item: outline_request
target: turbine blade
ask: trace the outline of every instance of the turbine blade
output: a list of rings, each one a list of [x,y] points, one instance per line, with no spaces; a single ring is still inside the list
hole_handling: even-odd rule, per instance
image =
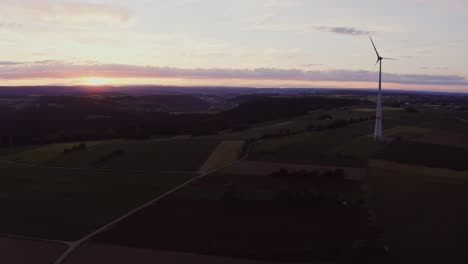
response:
[[[381,59],[388,60],[397,60],[399,59],[391,58],[383,58]]]
[[[378,58],[380,58],[380,55],[375,45],[371,36],[369,36],[370,39],[376,53]]]
[[[380,60],[377,60],[376,64],[374,65],[373,70],[374,71],[376,67]]]

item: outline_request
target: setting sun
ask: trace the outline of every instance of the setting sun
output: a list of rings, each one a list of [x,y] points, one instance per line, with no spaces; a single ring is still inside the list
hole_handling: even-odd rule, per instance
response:
[[[105,79],[99,78],[87,78],[84,80],[84,84],[86,85],[93,86],[98,86],[107,84],[107,81]]]

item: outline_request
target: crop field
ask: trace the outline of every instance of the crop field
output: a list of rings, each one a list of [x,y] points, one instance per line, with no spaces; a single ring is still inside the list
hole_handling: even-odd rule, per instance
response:
[[[86,150],[78,151],[66,154],[62,153],[53,159],[49,160],[42,164],[50,166],[73,168],[95,168],[115,170],[138,171],[173,171],[196,172],[208,158],[220,142],[219,140],[201,139],[175,139],[171,140],[123,141],[115,141],[90,147]]]
[[[394,160],[398,155],[391,153],[399,153],[404,150],[399,148],[393,151],[398,144],[391,145],[387,148],[386,144],[376,144],[373,140],[374,120],[362,123],[352,124],[345,127],[330,130],[307,132],[289,136],[261,140],[253,150],[250,160],[292,163],[301,163],[323,165],[332,165],[358,167],[365,167],[368,159],[376,155],[381,159],[387,159]],[[423,108],[420,112],[410,113],[403,111],[384,111],[384,136],[405,140],[412,140],[429,135],[439,127],[456,122],[452,115],[457,112],[445,110],[438,110]],[[400,161],[406,159],[415,164],[412,160],[419,159],[419,152],[430,152],[423,149],[439,150],[436,147],[408,143],[409,153],[402,155]],[[448,163],[450,168],[464,169],[460,160]],[[461,151],[445,148],[440,155],[457,154]],[[468,129],[467,123],[458,122],[457,126],[464,129]],[[425,155],[438,155],[431,153],[421,153]],[[443,164],[443,161],[434,164]],[[435,156],[432,160],[439,158]]]
[[[411,139],[420,137],[431,133],[433,129],[423,127],[409,126],[399,126],[389,129],[385,130],[385,136],[394,138],[399,137],[403,139]]]
[[[66,148],[70,148],[80,143],[62,143],[60,144],[54,144],[36,147],[32,147],[23,151],[16,150],[15,152],[8,155],[4,158],[18,162],[27,163],[27,164],[36,165],[42,164],[48,161],[61,156]],[[98,141],[96,142],[88,142],[87,145],[91,147],[103,143]]]
[[[73,240],[107,223],[121,215],[198,175],[198,171],[215,149],[210,163],[205,163],[212,169],[237,159],[242,151],[244,141],[226,141],[220,144],[220,140],[200,139],[175,139],[167,140],[127,141],[121,140],[86,143],[86,148],[65,152],[78,144],[76,143],[56,144],[22,149],[4,155],[0,161],[0,208],[2,215],[0,222],[0,234],[14,235],[61,240]]]
[[[234,139],[239,138],[243,139],[260,138],[264,136],[280,134],[293,134],[306,131],[308,127],[313,126],[329,125],[334,120],[342,119],[347,120],[351,118],[367,118],[371,116],[369,113],[352,111],[351,109],[334,109],[332,110],[321,110],[311,111],[309,114],[286,120],[280,120],[259,124],[256,125],[244,131],[236,132],[226,132],[221,134],[220,137],[227,139],[233,138]],[[324,115],[329,115],[333,117],[333,120],[319,119]]]
[[[357,112],[372,113],[376,113],[376,108],[354,108],[353,111]],[[403,108],[389,107],[383,107],[382,110],[385,111],[401,111],[405,110]]]
[[[377,152],[385,147],[385,145],[375,143],[372,134],[368,134],[368,135],[357,137],[345,143],[331,149],[326,153],[330,156],[343,155],[343,156],[352,157],[359,159],[367,159],[374,156]],[[388,129],[384,130],[383,134],[387,137],[397,138],[404,139],[411,139],[428,134],[432,130],[428,128],[415,127],[409,126],[398,126]]]
[[[468,212],[467,208],[468,200],[468,195],[466,191],[468,187],[468,171],[463,172],[417,166],[405,165],[399,163],[373,160],[369,166],[369,175],[367,183],[369,195],[369,203],[378,223],[384,228],[384,236],[390,247],[391,258],[396,263],[464,263],[459,261],[468,257],[466,246],[468,242]]]
[[[224,167],[230,164],[239,159],[242,154],[243,149],[245,144],[245,140],[223,140],[217,147],[203,165],[200,170],[202,172],[207,172]]]
[[[211,201],[232,199],[241,202],[273,202],[285,193],[303,194],[304,192],[308,192],[319,195],[326,195],[330,197],[337,197],[349,202],[357,203],[364,198],[361,188],[361,182],[356,180],[348,179],[337,181],[332,180],[328,181],[320,179],[306,178],[277,178],[271,175],[271,173],[261,174],[253,172],[250,174],[245,173],[241,174],[233,174],[227,170],[211,175],[188,187],[183,191],[176,194],[185,197],[190,197],[207,199]],[[365,171],[357,171],[354,173],[365,173]],[[306,171],[319,170],[315,168]],[[344,175],[351,175],[348,171]],[[289,170],[290,173],[294,173],[294,170]],[[322,170],[321,174],[327,170]]]
[[[0,234],[14,235],[61,240],[75,240],[134,208],[183,183],[195,176],[197,174],[149,173],[107,172],[92,170],[52,169],[22,166],[4,162],[0,162],[0,209],[2,213],[0,220]]]
[[[137,213],[99,236],[92,242],[134,248],[270,261],[326,261],[336,263],[353,258],[359,263],[375,263],[381,260],[383,244],[389,244],[392,257],[414,263],[442,263],[441,259],[465,254],[462,247],[467,245],[468,197],[466,190],[468,186],[468,137],[467,114],[453,110],[421,107],[411,112],[398,108],[384,108],[384,136],[396,139],[388,143],[376,143],[373,139],[374,124],[372,108],[351,108],[314,111],[304,116],[254,125],[237,132],[226,131],[214,136],[143,140],[121,140],[86,142],[86,147],[74,149],[79,143],[67,143],[2,150],[0,154],[0,234],[73,241],[200,174],[223,168],[239,159],[245,150],[247,139],[256,139],[247,160],[211,174],[187,186],[156,204]],[[306,178],[341,169],[345,175],[342,179],[329,181],[319,178]],[[438,250],[442,258],[427,259],[423,253]],[[301,176],[290,176],[303,170],[316,172]],[[338,120],[349,121],[343,126],[329,126]],[[282,168],[287,170],[286,176],[273,176]],[[376,225],[385,228],[384,240]],[[378,257],[370,260],[367,249]]]
[[[373,122],[364,122],[343,128],[318,132],[312,132],[304,133],[287,137],[263,140],[257,144],[252,153],[250,160],[259,161],[269,161],[291,163],[303,163],[323,165],[354,166],[363,167],[365,163],[358,159],[336,155],[328,155],[329,151],[358,137],[365,135],[372,129]]]

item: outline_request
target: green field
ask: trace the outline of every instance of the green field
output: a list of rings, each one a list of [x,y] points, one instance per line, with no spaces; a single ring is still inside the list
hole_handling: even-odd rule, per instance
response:
[[[360,167],[366,164],[361,161],[353,157],[345,157],[327,153],[331,150],[343,144],[346,144],[356,138],[368,134],[373,125],[371,122],[364,122],[339,129],[329,130],[318,132],[312,132],[304,133],[287,137],[263,140],[257,144],[250,158],[251,160],[266,161],[273,161],[291,163],[307,163],[329,165],[356,166]]]
[[[199,169],[219,144],[219,140],[176,139],[170,140],[125,141],[121,140],[87,143],[87,149],[64,153],[64,149],[72,147],[78,143],[55,144],[18,150],[4,154],[0,160],[0,209],[2,213],[0,220],[0,234],[16,235],[61,240],[75,240],[109,222],[136,207],[156,197],[196,176]],[[119,150],[119,155],[110,155]]]
[[[358,112],[376,113],[376,109],[374,108],[356,108],[352,110]],[[389,107],[383,107],[382,110],[385,111],[401,111],[405,110],[403,108]]]
[[[336,119],[368,117],[370,113],[348,109],[315,111],[305,116],[261,124],[241,132],[225,132],[213,138],[171,139],[163,140],[119,140],[87,143],[87,149],[64,154],[64,150],[78,143],[69,143],[5,150],[0,155],[0,209],[2,213],[0,220],[0,233],[55,239],[73,240],[187,180],[197,174],[180,172],[197,172],[224,139],[237,138],[259,138],[267,134],[290,130],[292,135],[259,140],[255,143],[248,160],[261,161],[366,168],[370,159],[381,159],[416,165],[431,165],[435,167],[468,170],[466,159],[468,150],[413,142],[411,140],[429,133],[434,129],[450,129],[468,133],[468,124],[456,118],[468,119],[465,113],[445,109],[423,108],[417,114],[404,111],[384,111],[384,136],[401,137],[401,141],[388,144],[375,143],[372,137],[374,126],[373,120],[352,124],[342,128],[320,131],[304,132],[309,125],[325,124],[331,120],[318,120],[321,115],[329,113]],[[376,166],[371,161],[370,184],[374,195],[381,191],[382,196],[376,196],[375,201],[390,204],[386,199],[409,199],[415,194],[428,195],[437,191],[425,180],[431,169],[423,167],[400,168],[393,163],[389,168]],[[225,188],[220,189],[219,184],[205,187],[218,197],[224,194]],[[265,196],[265,190],[252,188],[248,190],[252,197]],[[412,175],[423,176],[422,188],[418,190],[419,179],[405,178]],[[452,188],[458,193],[459,189],[452,184],[441,189],[445,194]],[[222,156],[213,158],[216,164],[226,164]],[[394,198],[390,196],[391,191],[399,194]],[[402,171],[403,177],[393,178]],[[209,194],[197,192],[201,197]],[[386,207],[377,204],[378,210]],[[443,205],[450,201],[441,199]],[[437,203],[433,198],[427,198],[432,202]],[[228,179],[222,186],[234,179]],[[248,179],[244,185],[253,179]],[[186,191],[191,192],[190,186]],[[399,193],[403,191],[413,193]]]
[[[33,165],[37,165],[42,164],[50,160],[61,156],[66,148],[70,148],[81,143],[75,142],[77,143],[67,143],[53,144],[36,147],[32,147],[27,149],[23,151],[19,150],[14,151],[14,152],[7,155],[7,159],[19,162],[27,163]],[[92,147],[103,143],[106,141],[95,141],[93,142],[88,142],[86,143],[88,147]]]
[[[0,209],[2,213],[0,220],[0,234],[16,235],[61,240],[75,240],[105,224],[132,209],[179,185],[195,176],[196,174],[140,173],[132,173],[115,171],[111,172],[88,170],[51,169],[27,167],[0,162]]]
[[[424,165],[436,168],[445,168],[457,170],[468,170],[468,165],[467,161],[468,153],[467,149],[436,145],[419,143],[406,141],[395,142],[386,146],[378,151],[375,157],[378,159],[387,160],[416,165]]]
[[[293,134],[306,131],[309,126],[313,126],[328,125],[335,120],[342,119],[347,120],[351,118],[363,118],[370,117],[372,114],[361,112],[352,111],[351,109],[333,109],[331,110],[320,110],[312,111],[308,114],[290,119],[278,120],[255,125],[250,128],[243,131],[236,132],[226,131],[218,136],[224,139],[240,139],[261,138],[262,136],[281,133],[288,133]],[[332,115],[333,120],[321,120],[320,116],[327,114]]]

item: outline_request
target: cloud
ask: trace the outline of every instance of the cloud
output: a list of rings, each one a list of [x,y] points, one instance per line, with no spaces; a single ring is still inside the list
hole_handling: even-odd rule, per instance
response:
[[[0,61],[0,66],[13,66],[26,65],[30,65],[37,64],[42,65],[52,63],[59,63],[62,61],[52,60],[43,60],[39,61],[24,62],[12,61]]]
[[[0,66],[5,66],[20,65],[21,63],[22,62],[18,62],[4,61],[0,61]]]
[[[371,35],[374,31],[365,30],[352,27],[340,26],[333,27],[329,26],[319,26],[311,25],[308,23],[303,23],[283,22],[275,21],[273,14],[265,14],[262,16],[258,16],[245,18],[240,22],[244,24],[240,27],[242,30],[253,31],[265,31],[288,32],[295,32],[308,33],[316,31],[329,33],[333,33],[343,35],[356,36]]]
[[[24,63],[13,64],[11,61],[9,65],[0,68],[0,79],[10,79],[54,78],[59,79],[88,77],[125,78],[168,78],[191,79],[219,79],[269,80],[282,81],[312,81],[355,82],[375,82],[378,78],[376,73],[371,71],[341,70],[317,71],[309,71],[294,69],[285,69],[267,68],[245,69],[216,68],[192,69],[167,67],[141,66],[121,64],[101,64],[93,62],[73,62],[51,61],[42,61],[44,62]],[[386,73],[383,77],[385,82],[401,84],[446,85],[468,85],[468,79],[462,76],[454,75],[436,75],[406,74]]]
[[[449,70],[449,68],[447,67],[421,67],[421,69],[426,70]]]
[[[358,29],[351,27],[314,27],[316,30],[324,32],[329,32],[339,34],[349,35],[356,36],[369,35],[373,32],[369,31]]]
[[[306,64],[302,65],[302,67],[313,67],[322,66],[325,64]]]

